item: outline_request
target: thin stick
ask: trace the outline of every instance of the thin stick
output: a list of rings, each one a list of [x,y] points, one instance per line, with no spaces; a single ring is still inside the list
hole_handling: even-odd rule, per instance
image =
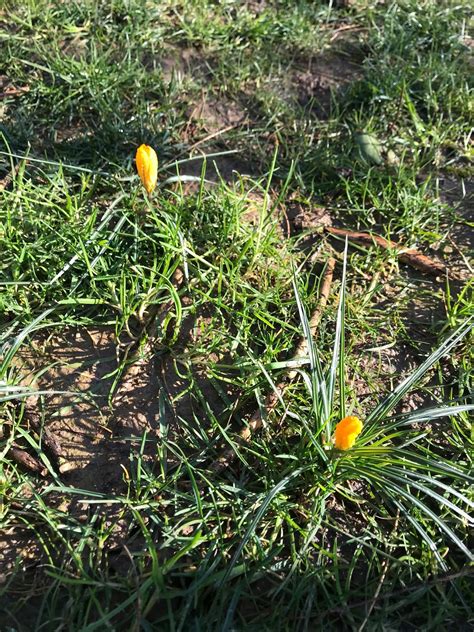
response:
[[[323,229],[328,233],[337,237],[347,238],[351,241],[368,246],[377,246],[382,249],[395,251],[402,262],[425,273],[437,276],[447,274],[447,270],[444,264],[436,261],[421,253],[415,249],[406,249],[401,245],[377,235],[370,233],[351,231],[327,226]]]
[[[312,314],[309,323],[311,335],[314,336],[319,325],[323,312],[328,300],[333,278],[336,263],[336,259],[331,256],[328,260],[321,282],[320,294],[318,304]],[[294,355],[295,360],[308,355],[308,340],[304,337],[302,337],[298,345]],[[288,374],[287,379],[292,380],[297,375],[297,371],[293,371]]]
[[[35,397],[30,401],[26,401],[25,412],[25,419],[29,425],[39,437],[42,447],[46,453],[58,467],[61,463],[64,454],[57,436],[52,431],[45,427],[41,420],[38,410],[39,397]]]
[[[242,429],[238,436],[236,443],[240,446],[244,445],[249,442],[251,438],[263,425],[263,415],[267,416],[275,407],[282,396],[289,383],[297,377],[297,370],[292,370],[276,386],[274,390],[267,395],[262,409],[258,409],[254,412],[246,426]],[[311,316],[309,323],[312,336],[314,336],[320,321],[330,293],[336,261],[333,257],[329,257],[321,282],[320,294],[318,304]],[[236,458],[236,453],[232,448],[228,448],[220,459],[213,464],[211,468],[214,472],[218,473],[225,469]],[[298,360],[307,355],[308,349],[308,341],[304,337],[300,339],[293,356],[292,360]]]
[[[7,86],[5,90],[1,92],[0,93],[0,99],[18,95],[18,94],[22,94],[29,91],[29,86],[27,86],[16,88],[11,86]]]

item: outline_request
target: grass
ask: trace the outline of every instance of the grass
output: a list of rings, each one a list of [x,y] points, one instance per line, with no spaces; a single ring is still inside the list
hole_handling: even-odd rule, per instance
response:
[[[472,167],[469,124],[472,108],[467,42],[468,2],[356,2],[343,9],[326,2],[213,3],[209,2],[30,2],[7,2],[2,10],[1,62],[7,70],[1,114],[0,297],[1,522],[0,599],[3,620],[10,630],[298,630],[463,629],[472,619],[468,533],[472,506],[472,287],[467,243],[473,228],[467,205]],[[453,279],[428,278],[399,264],[393,253],[336,241],[320,231],[321,216],[347,229],[372,231],[445,260]],[[260,430],[246,444],[238,434],[287,372],[301,334],[310,349]],[[142,141],[154,145],[160,160],[160,184],[149,200],[134,173],[133,152]],[[352,450],[337,452],[331,444],[335,424],[348,413],[360,416],[365,427]],[[335,279],[315,337],[307,320],[319,303],[321,277],[330,255],[337,257]],[[40,462],[44,476],[24,468],[11,455],[17,445]],[[358,132],[369,134],[381,157],[380,165],[360,149]],[[54,432],[65,451],[59,463],[48,452],[47,431]],[[230,447],[236,456],[223,470],[214,465]]]

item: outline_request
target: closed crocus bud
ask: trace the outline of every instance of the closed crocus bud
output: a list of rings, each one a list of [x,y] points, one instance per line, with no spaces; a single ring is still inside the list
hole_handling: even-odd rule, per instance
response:
[[[142,144],[137,150],[135,158],[138,174],[148,194],[152,193],[156,186],[157,181],[158,161],[157,155],[154,149],[148,145]]]
[[[337,449],[342,450],[348,450],[353,446],[358,435],[361,433],[363,425],[361,421],[356,416],[349,416],[344,418],[336,425],[334,437],[334,444]]]

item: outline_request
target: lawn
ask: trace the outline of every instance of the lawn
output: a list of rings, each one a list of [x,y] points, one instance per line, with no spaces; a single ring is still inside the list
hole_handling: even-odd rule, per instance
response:
[[[469,630],[473,624],[472,555],[472,375],[473,271],[472,18],[468,1],[191,0],[4,0],[0,5],[0,611],[2,630],[137,631],[366,630]],[[148,195],[136,171],[135,154],[144,143],[158,155],[157,185]],[[346,443],[343,428],[348,422],[355,433]]]

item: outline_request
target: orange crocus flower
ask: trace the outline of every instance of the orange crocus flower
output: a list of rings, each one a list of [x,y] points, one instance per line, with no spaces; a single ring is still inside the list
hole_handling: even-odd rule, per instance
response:
[[[342,450],[348,450],[353,446],[357,437],[362,430],[363,424],[356,416],[348,416],[344,418],[336,425],[334,437],[334,444],[337,449]]]
[[[135,158],[138,174],[148,194],[152,193],[156,186],[157,181],[158,161],[157,155],[154,149],[148,145],[142,144],[137,150]]]

